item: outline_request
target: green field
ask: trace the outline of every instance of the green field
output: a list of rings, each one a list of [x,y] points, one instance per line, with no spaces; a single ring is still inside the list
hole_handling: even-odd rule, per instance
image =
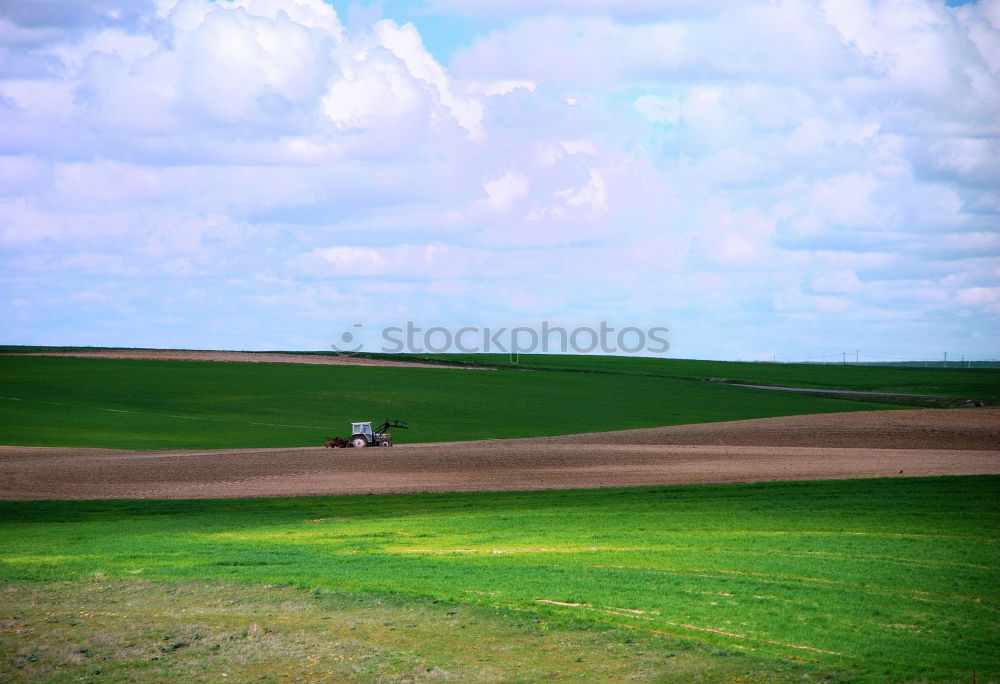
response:
[[[395,595],[396,608],[381,607],[378,620],[414,634],[421,667],[474,675],[478,651],[459,652],[434,641],[459,629],[433,601],[466,610],[514,650],[491,653],[490,675],[513,681],[537,664],[516,646],[535,633],[577,634],[571,654],[598,669],[576,665],[575,676],[600,678],[602,668],[627,667],[594,645],[608,639],[616,649],[651,650],[657,662],[641,666],[643,678],[684,681],[694,678],[685,663],[716,675],[708,680],[761,681],[809,676],[862,681],[969,681],[974,668],[982,682],[1000,677],[998,638],[1000,547],[1000,477],[968,477],[544,492],[241,500],[0,503],[0,573],[12,602],[0,609],[0,652],[29,672],[66,654],[40,636],[50,632],[65,640],[68,620],[77,620],[77,647],[91,654],[79,667],[166,666],[172,658],[187,667],[212,666],[210,646],[235,649],[226,627],[210,624],[205,612],[228,597],[196,583],[236,582],[243,621],[286,633],[295,615],[266,598],[247,597],[253,587],[289,585],[285,600],[307,604],[313,594],[332,603],[305,612],[325,611],[333,630],[360,619],[349,606]],[[125,596],[145,591],[165,615],[162,628],[149,616],[103,640],[83,636],[117,609],[85,600],[95,584],[120,582]],[[163,586],[201,596],[189,606],[193,615],[166,617]],[[165,658],[159,647],[184,640],[189,650]],[[625,629],[643,644],[629,647]],[[26,645],[24,634],[41,635]],[[685,653],[677,662],[663,655]]]
[[[214,681],[479,680],[532,682],[555,677],[597,681],[964,681],[999,680],[1000,478],[987,476],[578,491],[236,500],[0,502],[0,681],[143,681],[176,678]],[[414,428],[396,435],[400,442],[529,436],[897,406],[735,387],[734,382],[996,398],[998,371],[733,364],[676,360],[548,357],[466,360],[497,364],[497,371],[24,357],[0,353],[0,444],[168,448],[318,445],[356,419],[405,418]]]
[[[799,395],[652,375],[538,371],[358,367],[293,364],[226,363],[0,356],[0,444],[137,448],[205,448],[321,445],[327,436],[347,437],[350,420],[402,419],[411,422],[412,430],[394,432],[399,443],[536,436],[813,413],[899,408],[882,404]]]
[[[418,355],[429,360],[491,365],[501,368],[545,369],[579,372],[658,376],[679,379],[794,387],[945,396],[977,399],[990,404],[1000,403],[1000,368],[946,368],[911,365],[901,367],[842,364],[776,363],[713,361],[659,358],[567,355],[519,355],[515,363],[509,355],[498,354]]]

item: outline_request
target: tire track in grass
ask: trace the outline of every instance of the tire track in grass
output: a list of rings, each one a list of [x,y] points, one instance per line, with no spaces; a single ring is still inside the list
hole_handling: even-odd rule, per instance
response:
[[[594,568],[613,569],[641,570],[681,577],[692,577],[717,580],[730,579],[731,575],[743,576],[754,581],[767,584],[779,584],[793,582],[798,582],[807,586],[811,583],[825,585],[831,588],[843,588],[858,590],[856,583],[824,578],[788,575],[756,573],[751,571],[717,569],[713,571],[705,570],[689,570],[648,566],[595,565]],[[913,589],[878,586],[869,584],[864,587],[865,593],[899,599],[900,598],[928,603],[948,604],[953,601],[961,601],[975,603],[981,610],[992,613],[1000,613],[1000,607],[994,607],[988,600],[981,597],[950,594]]]
[[[724,636],[732,638],[764,643],[776,646],[810,651],[829,655],[844,656],[844,652],[837,652],[806,645],[788,643],[729,631],[716,628],[676,622],[657,617],[649,617],[645,615],[645,611],[635,609],[607,608],[596,607],[585,603],[564,602],[548,599],[535,599],[535,602],[559,607],[574,608],[598,612],[602,614],[648,621],[680,628]],[[604,621],[617,626],[623,626],[609,621]],[[623,625],[629,627],[638,628],[630,625]],[[643,630],[656,632],[658,630]]]
[[[878,554],[819,550],[780,550],[770,549],[766,551],[743,550],[738,552],[730,552],[730,555],[751,557],[755,556],[768,557],[807,558],[816,556],[844,560],[859,560],[885,562],[905,566],[920,568],[963,568],[989,570],[995,570],[997,566],[938,559],[922,558],[910,558]],[[992,541],[992,540],[977,540],[975,541]]]

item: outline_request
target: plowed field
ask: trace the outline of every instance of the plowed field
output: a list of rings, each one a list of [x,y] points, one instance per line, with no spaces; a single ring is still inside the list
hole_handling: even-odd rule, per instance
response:
[[[0,499],[180,498],[325,495],[345,494],[610,487],[672,484],[1000,473],[1000,408],[970,408],[842,413],[787,417],[530,439],[400,445],[391,448],[329,449],[323,447],[189,451],[138,451],[53,447],[0,447]]]

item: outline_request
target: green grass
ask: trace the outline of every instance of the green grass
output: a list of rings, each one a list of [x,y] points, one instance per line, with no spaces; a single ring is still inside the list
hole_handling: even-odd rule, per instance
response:
[[[795,387],[947,396],[978,399],[993,404],[1000,403],[1000,368],[938,368],[913,365],[902,367],[826,364],[738,362],[636,357],[569,355],[520,355],[515,365],[507,354],[450,354],[445,355],[418,355],[429,360],[494,365],[498,367],[519,367],[525,369],[544,369],[582,372],[656,376],[682,379]]]
[[[972,477],[754,484],[609,490],[281,499],[79,502],[0,502],[0,579],[8,583],[8,595],[40,595],[59,582],[77,583],[81,594],[93,579],[163,582],[221,581],[265,585],[282,584],[349,594],[391,595],[469,605],[510,614],[493,628],[513,636],[530,618],[564,629],[629,628],[644,638],[699,642],[709,653],[736,653],[764,659],[772,676],[791,662],[806,663],[861,681],[968,681],[974,668],[983,682],[1000,677],[1000,592],[996,580],[1000,566],[1000,477]],[[24,633],[10,627],[12,607],[4,606],[8,627],[3,648],[24,654]],[[589,659],[600,649],[579,646],[574,651]],[[658,648],[678,648],[668,640]]]
[[[5,681],[154,680],[180,678],[222,681],[435,679],[533,681],[556,676],[591,680],[722,681],[958,681],[999,679],[1000,477],[970,477],[518,493],[196,501],[0,502],[0,678]],[[402,418],[414,427],[395,436],[402,442],[529,436],[809,413],[889,408],[882,404],[746,389],[725,384],[735,382],[997,398],[997,371],[755,364],[599,357],[522,357],[517,365],[498,357],[496,371],[19,357],[0,352],[0,444],[173,448],[318,445],[356,419]]]
[[[519,367],[494,370],[353,367],[296,364],[225,363],[64,358],[0,355],[0,444],[129,448],[211,448],[321,445],[327,436],[347,436],[350,421],[396,418],[411,422],[412,430],[393,432],[397,442],[416,442],[536,436],[801,414],[891,408],[883,404],[795,395],[655,375],[523,370]]]

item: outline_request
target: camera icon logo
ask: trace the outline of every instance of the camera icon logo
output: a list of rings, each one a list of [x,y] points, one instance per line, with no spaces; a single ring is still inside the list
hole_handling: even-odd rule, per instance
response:
[[[355,333],[350,330],[345,330],[339,337],[339,342],[335,342],[330,344],[331,349],[342,354],[352,354],[360,352],[364,346],[361,342],[357,340]],[[352,328],[361,328],[364,326],[360,323],[355,323]]]

